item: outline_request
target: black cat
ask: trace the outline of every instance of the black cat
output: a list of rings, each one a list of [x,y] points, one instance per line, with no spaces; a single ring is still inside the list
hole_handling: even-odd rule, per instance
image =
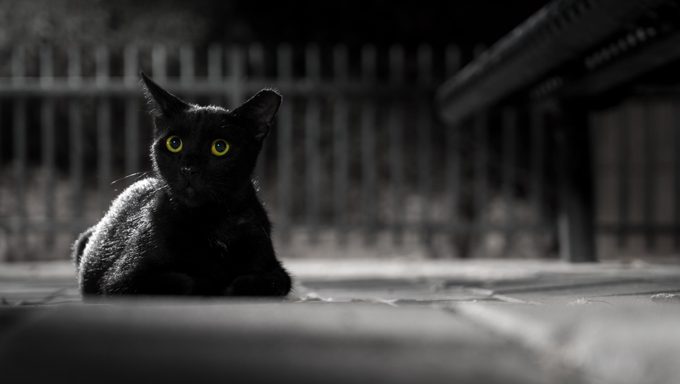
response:
[[[256,194],[251,178],[258,154],[281,102],[281,96],[273,90],[263,90],[233,111],[213,106],[200,106],[187,103],[166,91],[142,73],[143,87],[151,109],[155,130],[151,152],[153,176],[136,182],[118,196],[100,222],[80,235],[74,244],[73,255],[78,271],[80,289],[84,295],[108,295],[129,294],[152,295],[238,295],[283,296],[291,290],[291,279],[276,258],[270,236],[271,226],[266,213]]]

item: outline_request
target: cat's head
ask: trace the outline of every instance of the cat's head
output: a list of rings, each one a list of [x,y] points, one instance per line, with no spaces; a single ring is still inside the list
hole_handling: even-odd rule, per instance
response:
[[[175,200],[189,207],[229,204],[237,195],[249,187],[252,173],[264,139],[267,135],[281,102],[281,96],[273,90],[262,90],[240,106],[232,110],[214,106],[199,106],[185,102],[162,88],[142,73],[142,83],[154,122],[154,140],[150,150],[155,173],[166,182],[170,193]]]

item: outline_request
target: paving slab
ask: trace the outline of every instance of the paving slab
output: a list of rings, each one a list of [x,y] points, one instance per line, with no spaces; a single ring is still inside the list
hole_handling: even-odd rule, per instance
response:
[[[383,382],[398,383],[578,383],[583,382],[577,370],[562,367],[559,361],[546,359],[513,341],[489,332],[461,317],[439,310],[351,303],[341,304],[312,303],[242,302],[221,299],[182,302],[174,301],[105,301],[83,305],[8,307],[0,310],[0,368],[4,382],[95,382],[99,383],[178,382],[237,382],[260,383],[272,382],[349,383]]]
[[[495,331],[509,336],[542,354],[559,360],[586,373],[592,382],[631,384],[635,383],[664,384],[678,383],[680,378],[680,305],[622,303],[618,305],[601,305],[595,301],[581,305],[523,305],[505,306],[458,304],[453,310]]]
[[[67,262],[0,265],[0,372],[10,372],[15,382],[58,382],[81,378],[100,382],[193,381],[304,382],[367,382],[423,382],[670,383],[680,383],[679,358],[680,266],[675,264],[625,263],[568,264],[554,261],[514,260],[306,260],[284,261],[296,279],[295,290],[287,299],[276,301],[220,299],[191,299],[157,300],[139,299],[82,301],[77,291],[73,267]]]

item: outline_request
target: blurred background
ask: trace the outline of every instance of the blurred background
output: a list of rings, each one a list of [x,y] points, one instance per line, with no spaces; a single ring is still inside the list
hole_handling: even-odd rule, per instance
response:
[[[585,210],[594,223],[583,230],[592,235],[598,258],[677,257],[680,251],[680,117],[677,88],[677,62],[670,62],[631,87],[577,101],[589,104],[573,117],[556,107],[534,108],[570,77],[561,74],[533,80],[529,91],[508,97],[466,119],[446,118],[446,104],[435,96],[465,67],[492,61],[495,44],[549,2],[541,1],[502,2],[489,0],[432,2],[366,0],[359,2],[201,0],[183,1],[0,0],[0,261],[67,259],[71,242],[79,232],[98,221],[114,197],[150,167],[148,152],[152,132],[138,82],[139,70],[188,101],[234,107],[263,87],[278,88],[285,101],[259,160],[256,178],[273,222],[277,248],[283,257],[555,258],[564,253],[564,192],[571,184],[593,195]],[[568,76],[576,68],[598,68],[624,50],[616,45],[620,37],[612,35],[566,69]],[[564,170],[565,157],[557,156],[566,136],[553,126],[576,117],[587,128],[586,135],[567,147],[568,158],[580,157],[579,169]],[[616,32],[639,45],[668,31],[631,24]],[[679,11],[672,6],[662,22],[674,24]],[[547,58],[539,55],[531,59],[538,64]]]

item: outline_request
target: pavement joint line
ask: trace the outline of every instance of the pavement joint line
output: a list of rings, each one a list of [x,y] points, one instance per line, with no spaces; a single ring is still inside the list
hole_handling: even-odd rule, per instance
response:
[[[470,287],[465,290],[473,294],[479,295],[489,299],[494,299],[505,302],[509,303],[518,304],[541,305],[542,303],[534,301],[528,300],[524,300],[509,296],[504,294],[500,294],[495,291],[491,289],[485,288]]]
[[[545,326],[539,321],[525,321],[503,311],[493,311],[488,304],[473,302],[457,303],[447,306],[441,306],[435,307],[474,326],[491,333],[505,341],[531,353],[542,361],[553,367],[559,366],[563,370],[575,372],[582,378],[581,382],[591,384],[595,383],[604,384],[604,382],[595,381],[581,365],[575,363],[556,351],[555,344],[545,341],[555,337],[549,326]],[[541,336],[531,337],[527,339],[518,335],[516,329],[528,328],[536,330],[540,330]],[[491,319],[485,318],[488,315]]]
[[[513,314],[484,305],[466,304],[456,306],[457,312],[463,315],[498,331],[527,342],[529,346],[541,348],[550,348],[554,346],[552,342],[548,342],[548,340],[553,340],[554,336],[551,328],[540,321],[534,321],[530,318],[520,318]],[[531,332],[517,332],[524,329],[531,329]]]
[[[565,364],[570,365],[556,350],[557,344],[554,340],[560,335],[556,335],[552,328],[544,322],[534,320],[529,317],[520,317],[504,311],[495,309],[487,305],[472,303],[457,304],[451,308],[452,312],[456,313],[474,323],[484,327],[496,333],[513,340],[536,352],[549,354]],[[572,367],[579,369],[579,367]]]
[[[648,295],[650,296],[666,294],[675,294],[680,293],[680,290],[676,289],[672,289],[668,290],[660,290],[648,291],[638,292],[622,293],[618,293],[606,294],[598,295],[598,297],[618,297],[637,296]]]
[[[493,294],[492,297],[504,302],[515,304],[537,305],[543,305],[542,303],[535,301],[528,300],[524,300],[505,295],[499,294]]]
[[[590,382],[626,384],[649,383],[677,383],[680,371],[676,363],[680,348],[676,341],[680,339],[675,323],[678,313],[676,304],[655,304],[651,307],[610,305],[606,306],[577,305],[579,309],[573,304],[590,304],[590,302],[580,302],[565,306],[523,307],[518,306],[506,307],[468,303],[454,305],[451,311],[504,337],[514,340],[537,353],[559,362],[563,366],[580,371]],[[656,308],[656,312],[650,312],[648,308]]]

